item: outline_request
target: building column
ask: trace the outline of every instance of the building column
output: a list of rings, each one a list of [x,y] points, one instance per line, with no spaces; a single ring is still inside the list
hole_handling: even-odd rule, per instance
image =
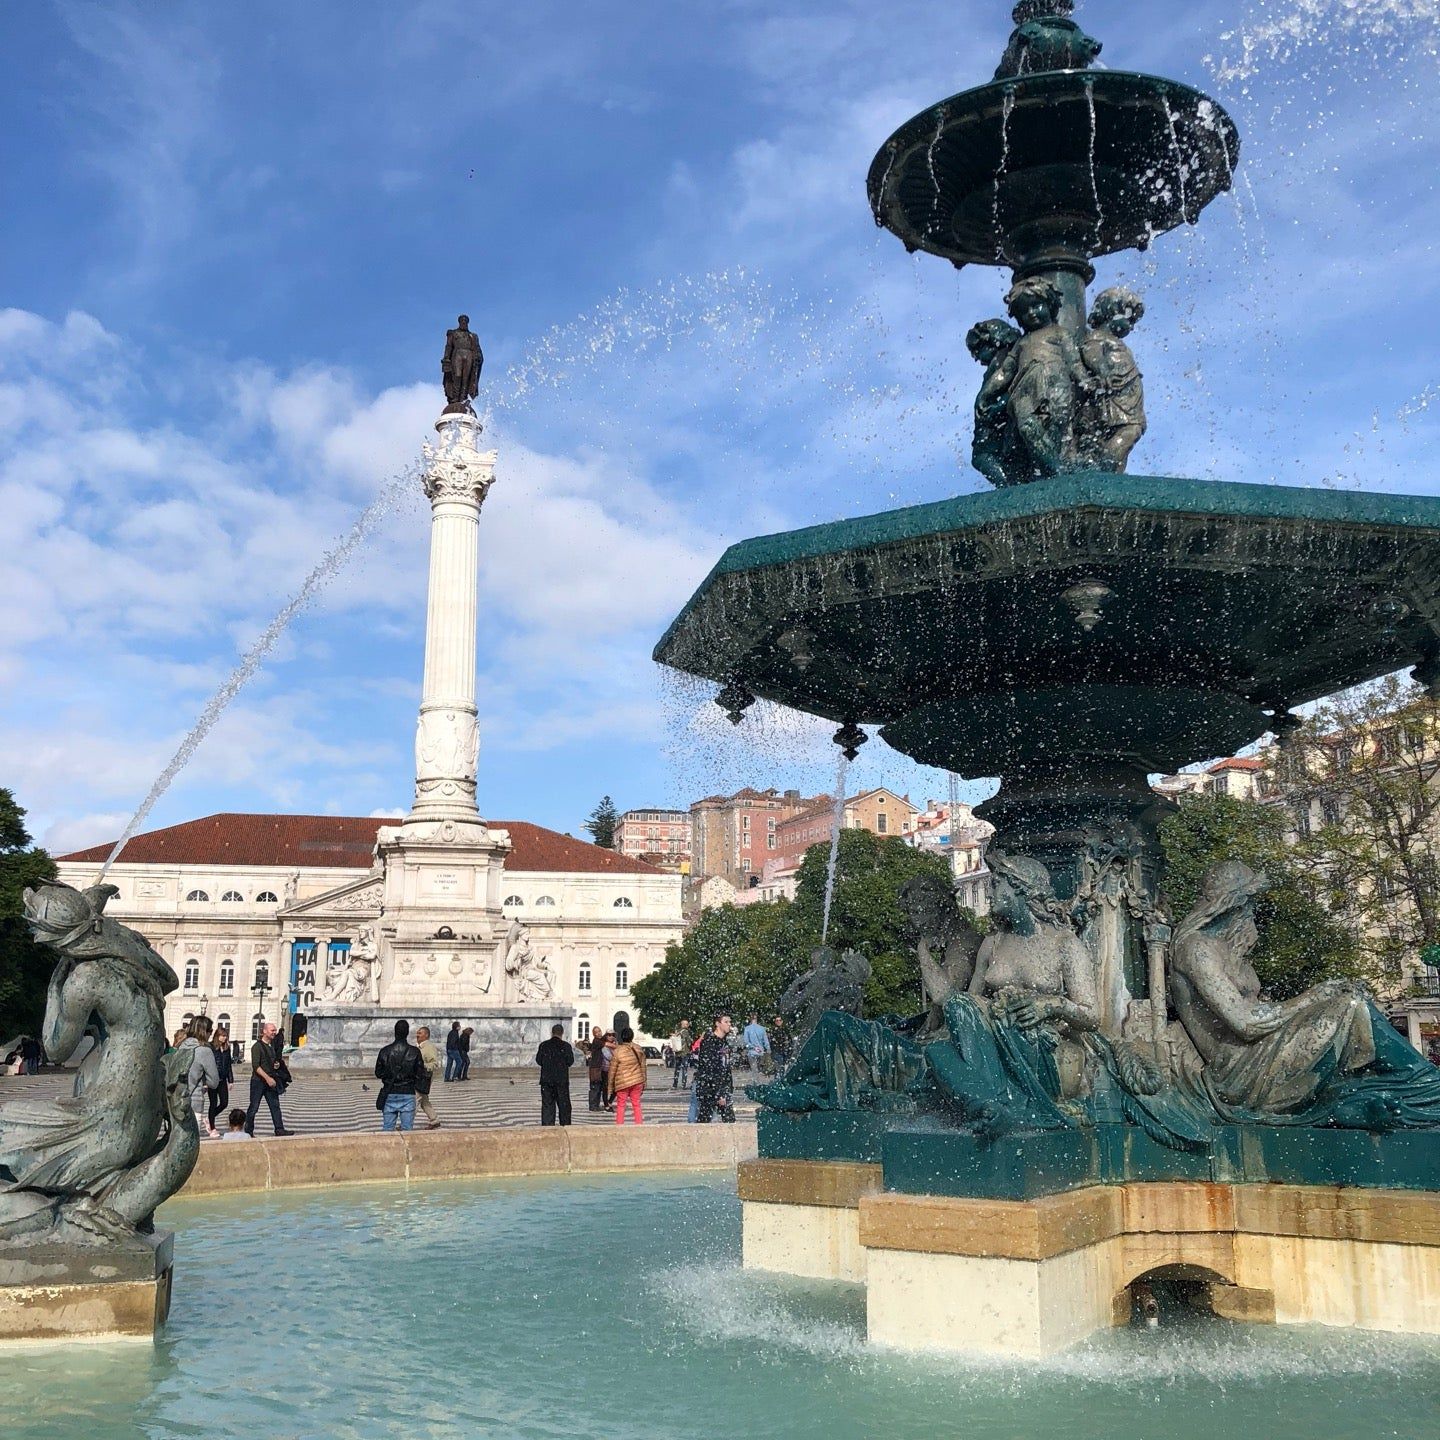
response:
[[[1415,1049],[1424,1055],[1424,1042],[1420,1015],[1417,1009],[1412,1006],[1406,1009],[1406,1017],[1409,1043]]]
[[[477,445],[482,426],[472,414],[446,413],[435,424],[440,442],[427,448],[423,484],[432,506],[432,522],[423,686],[416,738],[416,786],[410,820],[478,820],[476,795],[479,740],[476,701],[476,652],[478,609],[478,516],[494,477],[495,452],[481,453]]]

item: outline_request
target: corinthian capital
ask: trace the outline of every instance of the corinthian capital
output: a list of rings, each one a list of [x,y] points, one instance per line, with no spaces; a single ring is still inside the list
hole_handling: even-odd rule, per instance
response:
[[[423,446],[424,466],[422,481],[427,497],[433,502],[440,499],[472,500],[478,505],[482,504],[494,479],[496,452],[481,452],[478,447],[481,423],[471,415],[446,413],[434,426],[441,439],[436,443]]]

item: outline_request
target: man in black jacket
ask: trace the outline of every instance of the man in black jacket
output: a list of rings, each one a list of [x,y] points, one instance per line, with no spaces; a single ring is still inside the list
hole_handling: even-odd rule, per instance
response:
[[[540,1067],[541,1113],[541,1126],[552,1126],[556,1124],[557,1110],[559,1126],[570,1126],[572,1118],[571,1100],[569,1088],[569,1072],[575,1061],[575,1051],[563,1038],[563,1025],[557,1023],[552,1026],[550,1038],[538,1046],[534,1062]]]
[[[733,1021],[727,1013],[716,1018],[712,1032],[703,1037],[698,1052],[694,1085],[697,1100],[696,1123],[710,1123],[718,1111],[723,1122],[733,1123],[735,1118],[732,1097],[732,1054],[729,1039]]]
[[[382,1084],[377,1104],[382,1111],[382,1131],[389,1132],[397,1129],[408,1131],[413,1128],[417,1088],[425,1069],[420,1050],[408,1042],[409,1022],[402,1019],[395,1022],[395,1041],[378,1052],[374,1075]]]

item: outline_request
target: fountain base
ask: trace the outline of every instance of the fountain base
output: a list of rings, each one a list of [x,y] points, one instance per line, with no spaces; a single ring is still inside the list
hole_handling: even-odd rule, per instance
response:
[[[1098,1185],[1021,1200],[891,1193],[887,1168],[867,1164],[761,1160],[740,1166],[740,1192],[744,1207],[744,1264],[751,1269],[866,1284],[870,1341],[903,1350],[984,1353],[1034,1357],[1052,1354],[1131,1318],[1131,1286],[1156,1276],[1193,1281],[1210,1310],[1233,1320],[1326,1325],[1405,1333],[1440,1334],[1440,1193],[1362,1190],[1333,1185],[1231,1184],[1180,1181]]]
[[[152,1339],[166,1321],[170,1304],[173,1267],[173,1232],[164,1231],[99,1245],[44,1243],[0,1249],[0,1345],[31,1341]]]

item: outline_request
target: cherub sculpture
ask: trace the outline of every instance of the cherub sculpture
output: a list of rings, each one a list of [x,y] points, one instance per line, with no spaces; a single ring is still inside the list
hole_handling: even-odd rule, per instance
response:
[[[967,334],[966,344],[971,356],[986,370],[974,410],[974,428],[971,457],[974,468],[999,489],[1030,478],[1023,468],[1017,471],[1015,446],[1009,422],[1008,397],[1005,391],[991,385],[992,378],[1021,338],[1020,332],[1004,320],[990,319],[976,323]]]
[[[1125,471],[1130,454],[1147,429],[1142,375],[1126,340],[1146,312],[1140,296],[1121,286],[1102,291],[1095,301],[1089,321],[1091,327],[1080,346],[1081,367],[1078,377],[1081,394],[1077,430],[1079,463],[1093,468],[1118,473]]]
[[[1081,365],[1075,336],[1059,322],[1064,297],[1055,283],[1041,276],[1019,280],[1006,297],[1007,309],[1024,333],[1000,362],[988,372],[977,402],[977,413],[993,416],[1002,397],[1006,404],[1015,454],[1013,466],[1006,465],[1014,483],[1059,474],[1073,458],[1077,379]]]

